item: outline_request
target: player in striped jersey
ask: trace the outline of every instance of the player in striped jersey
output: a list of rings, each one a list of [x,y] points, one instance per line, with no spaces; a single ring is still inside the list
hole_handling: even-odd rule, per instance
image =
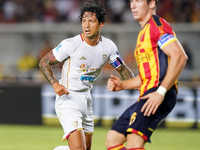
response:
[[[100,35],[100,31],[104,24],[105,20],[105,8],[99,1],[95,0],[90,0],[85,3],[81,9],[80,14],[80,20],[82,24],[83,33],[70,38],[64,40],[41,60],[39,65],[42,72],[46,78],[53,87],[57,95],[55,105],[56,113],[64,131],[63,140],[68,140],[69,147],[65,146],[59,146],[54,150],[66,150],[70,148],[72,150],[91,150],[92,139],[92,135],[94,130],[93,113],[92,104],[92,98],[90,92],[104,64],[105,64],[108,60],[111,64],[121,76],[123,80],[124,79],[132,78],[133,76],[132,72],[129,70],[120,57],[118,50],[116,46],[111,40]],[[63,62],[61,78],[59,82],[54,78],[52,70],[50,66],[58,63]]]
[[[145,143],[150,141],[150,137],[160,121],[166,117],[175,106],[178,88],[177,87],[177,80],[183,69],[187,61],[187,57],[183,49],[170,25],[162,18],[156,15],[156,5],[159,0],[130,0],[130,7],[134,18],[138,21],[141,26],[141,30],[138,36],[137,42],[134,54],[136,59],[139,71],[139,75],[132,79],[121,81],[118,77],[111,75],[111,77],[108,81],[108,91],[117,91],[125,89],[129,89],[140,88],[140,96],[137,102],[128,108],[119,118],[108,133],[106,141],[106,146],[108,150],[144,150]],[[125,148],[124,144],[127,140],[127,148]]]

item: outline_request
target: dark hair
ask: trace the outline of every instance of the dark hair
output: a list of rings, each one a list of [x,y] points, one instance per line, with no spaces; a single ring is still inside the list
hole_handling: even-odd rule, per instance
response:
[[[104,23],[106,18],[106,10],[104,5],[98,0],[89,0],[87,1],[86,1],[80,9],[80,13],[79,18],[78,16],[80,22],[82,22],[82,19],[85,12],[91,12],[96,14],[96,17],[98,20],[100,24],[101,22]]]
[[[147,0],[148,5],[150,2],[151,1],[153,0]],[[159,0],[155,0],[156,4],[156,6]]]

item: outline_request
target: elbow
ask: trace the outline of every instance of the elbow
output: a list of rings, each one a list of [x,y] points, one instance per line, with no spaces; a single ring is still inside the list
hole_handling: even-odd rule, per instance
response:
[[[182,58],[183,62],[185,62],[186,63],[188,59],[188,56],[185,54],[183,54]]]
[[[179,61],[179,62],[183,64],[183,66],[185,66],[188,59],[188,57],[184,52],[181,56],[180,54]]]
[[[39,68],[41,69],[43,65],[43,59],[41,59],[39,63]]]

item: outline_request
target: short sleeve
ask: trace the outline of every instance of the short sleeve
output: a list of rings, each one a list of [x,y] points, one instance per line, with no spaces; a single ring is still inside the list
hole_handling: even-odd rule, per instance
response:
[[[120,57],[120,55],[117,48],[118,47],[114,44],[115,43],[111,41],[110,43],[111,49],[111,54],[109,58],[109,61],[110,63],[115,69],[119,67],[119,65],[120,67],[122,63],[123,65],[123,61]]]
[[[69,39],[65,39],[67,40],[64,40],[56,47],[52,50],[55,57],[59,62],[62,62],[64,60],[68,57],[69,57],[71,53],[73,48],[71,42],[71,40]]]
[[[110,41],[109,45],[110,43],[111,53],[111,54],[109,58],[109,62],[112,63],[114,61],[115,61],[116,58],[119,57],[119,53],[117,47],[114,43],[115,42]]]

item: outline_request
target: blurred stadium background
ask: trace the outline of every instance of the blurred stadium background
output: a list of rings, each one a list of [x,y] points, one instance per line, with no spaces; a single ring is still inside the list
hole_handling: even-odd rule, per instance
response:
[[[1,47],[0,60],[0,124],[59,125],[59,123],[55,114],[54,105],[55,95],[53,89],[44,78],[38,67],[38,63],[41,58],[53,48],[57,46],[63,39],[82,33],[81,25],[77,18],[79,14],[78,8],[85,0],[0,0],[0,43]],[[177,105],[167,118],[160,124],[160,127],[169,128],[186,128],[199,129],[200,123],[200,64],[199,53],[200,43],[200,0],[160,0],[157,10],[158,15],[165,18],[172,26],[185,50],[188,55],[189,59],[185,68],[179,79],[179,92]],[[136,42],[137,35],[140,30],[140,26],[133,19],[129,6],[129,0],[100,0],[106,4],[107,12],[107,21],[101,32],[103,36],[110,38],[116,43],[120,52],[122,58],[135,74],[137,74],[137,68],[133,54]],[[139,92],[132,90],[122,91],[117,93],[107,92],[106,85],[106,81],[111,73],[117,75],[111,65],[106,64],[103,69],[92,92],[94,100],[94,116],[96,126],[106,126],[110,127],[120,114],[130,105],[137,100]],[[57,79],[60,78],[61,65],[57,65],[53,67]]]

